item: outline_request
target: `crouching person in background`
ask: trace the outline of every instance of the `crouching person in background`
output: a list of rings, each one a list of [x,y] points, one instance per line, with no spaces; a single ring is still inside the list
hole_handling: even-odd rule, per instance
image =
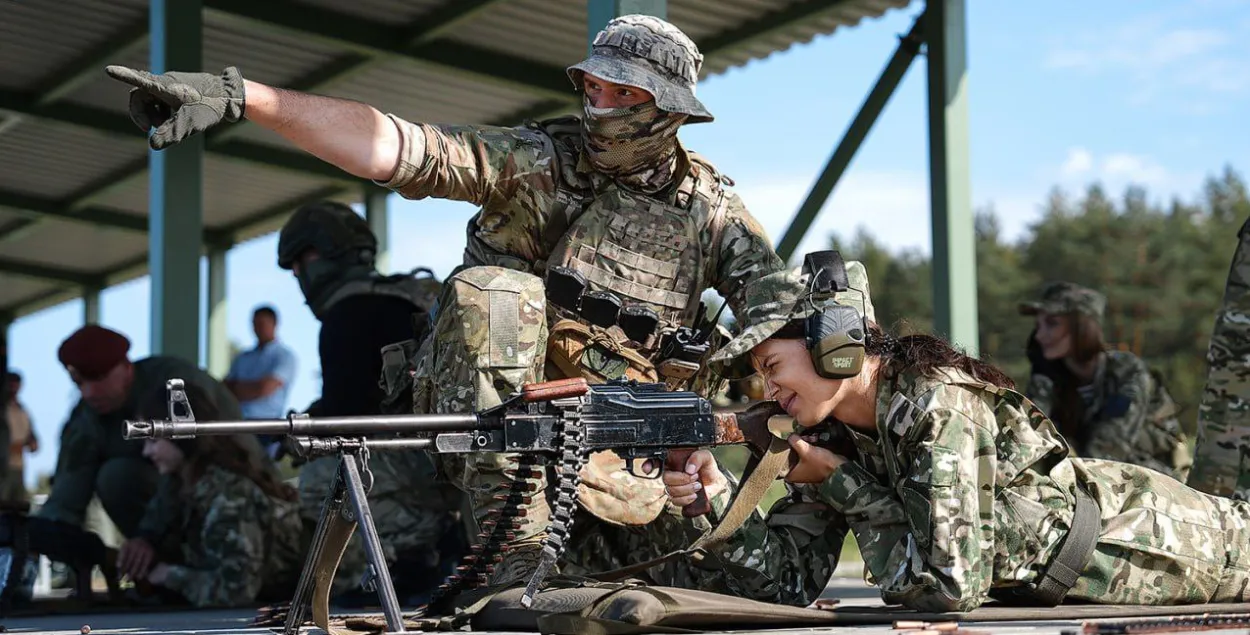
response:
[[[236,606],[291,598],[302,564],[302,555],[298,552],[301,527],[296,491],[267,472],[248,462],[244,448],[231,436],[213,436],[191,439],[147,439],[142,454],[154,463],[161,475],[173,474],[180,481],[182,508],[171,529],[175,532],[174,549],[166,548],[157,554],[157,561],[142,578],[147,582],[177,594],[196,607]],[[201,421],[221,420],[206,394],[191,384],[184,387],[193,411]],[[138,410],[140,419],[163,419],[169,416],[164,388],[148,395]]]

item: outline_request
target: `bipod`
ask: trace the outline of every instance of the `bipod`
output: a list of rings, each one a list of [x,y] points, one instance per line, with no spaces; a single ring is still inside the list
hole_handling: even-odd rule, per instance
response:
[[[339,456],[339,466],[332,486],[325,499],[302,572],[283,629],[284,635],[297,635],[310,609],[319,626],[328,627],[328,595],[341,556],[356,526],[361,530],[368,566],[362,585],[377,591],[387,626],[386,633],[406,633],[400,607],[366,495],[372,485],[372,475],[368,468],[369,451],[364,440],[341,438],[332,443]],[[328,454],[328,448],[322,445],[320,454]],[[327,554],[327,547],[332,545],[336,552]]]

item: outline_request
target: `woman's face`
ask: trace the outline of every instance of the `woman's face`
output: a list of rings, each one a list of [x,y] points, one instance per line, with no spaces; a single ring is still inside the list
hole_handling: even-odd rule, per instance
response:
[[[157,468],[159,473],[163,475],[176,472],[185,461],[185,456],[181,449],[171,441],[164,439],[146,439],[143,451],[143,456],[149,459]]]
[[[821,378],[816,372],[804,342],[796,339],[774,339],[765,340],[751,351],[753,365],[765,382],[765,399],[777,401],[801,426],[814,426],[829,416],[840,400],[839,389],[844,381]]]
[[[1062,315],[1039,312],[1036,317],[1036,333],[1035,337],[1042,350],[1043,356],[1048,360],[1058,360],[1067,357],[1072,351],[1073,346],[1071,333],[1068,320]]]

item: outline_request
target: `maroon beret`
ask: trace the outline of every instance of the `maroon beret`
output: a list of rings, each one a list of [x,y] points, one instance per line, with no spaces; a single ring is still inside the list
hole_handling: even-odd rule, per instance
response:
[[[63,365],[83,379],[91,381],[102,377],[127,358],[130,342],[124,335],[110,329],[95,325],[88,325],[79,329],[63,342],[58,351],[58,358]]]

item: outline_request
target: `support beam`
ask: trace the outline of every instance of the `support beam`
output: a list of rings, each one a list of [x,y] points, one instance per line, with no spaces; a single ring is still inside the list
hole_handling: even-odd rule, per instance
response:
[[[88,285],[83,288],[83,325],[95,325],[100,323],[100,304],[102,289],[100,285],[96,284]]]
[[[60,282],[76,286],[85,286],[94,282],[95,276],[88,273],[22,261],[4,257],[0,257],[0,272],[13,275],[43,280]]]
[[[782,238],[776,251],[787,263],[816,218],[896,89],[919,51],[923,36],[923,15],[916,20],[908,33],[901,37],[895,52],[850,124],[822,172],[808,194]]]
[[[59,103],[41,107],[37,103],[38,95],[0,88],[0,112],[15,114],[33,120],[78,127],[133,140],[137,148],[144,138],[144,134],[132,124],[124,113],[87,106]],[[279,168],[302,173],[341,179],[345,181],[361,181],[303,152],[293,152],[270,146],[249,142],[233,141],[229,143],[210,144],[214,155],[251,164]],[[118,180],[117,175],[110,174],[113,183]],[[212,131],[228,129],[229,126]]]
[[[210,375],[218,379],[223,379],[229,370],[230,361],[229,357],[230,349],[228,328],[227,271],[227,263],[228,249],[216,247],[208,252],[208,317],[207,340],[207,369]]]
[[[309,203],[337,197],[349,189],[340,185],[333,185],[315,190],[308,194],[298,196],[267,208],[224,227],[216,228],[206,231],[206,240],[211,243],[237,244],[264,232],[277,230],[284,222],[286,218],[298,208]]]
[[[470,21],[492,6],[500,3],[503,0],[458,0],[436,8],[420,17],[407,29],[403,39],[407,46],[413,47],[432,42],[447,35],[457,27]]]
[[[978,331],[975,234],[971,201],[968,110],[968,81],[966,51],[966,0],[928,0],[925,31],[927,39],[929,135],[933,252],[933,271],[934,322],[936,330],[970,355],[978,355]]]
[[[151,354],[172,355],[194,363],[199,362],[200,278],[199,262],[203,230],[203,181],[204,135],[195,135],[163,151],[149,151],[149,208],[150,220],[149,243],[149,269],[151,276]],[[150,0],[151,39],[149,67],[153,73],[202,68],[203,22],[201,0]]]
[[[445,40],[427,41],[407,27],[386,25],[350,14],[287,0],[202,0],[206,9],[219,18],[266,31],[287,33],[306,41],[381,59],[400,59],[478,81],[490,83],[545,98],[573,98],[573,93],[562,68],[525,60],[479,47]],[[406,45],[413,40],[422,42],[414,46]]]
[[[622,15],[641,14],[653,16],[667,20],[667,0],[588,0],[587,10],[588,22],[588,52],[592,47],[595,37],[611,20]]]
[[[44,218],[136,232],[146,232],[148,228],[148,219],[142,216],[110,208],[98,206],[80,206],[76,208],[73,204],[7,190],[0,190],[0,208],[10,209],[31,219]]]
[[[366,186],[364,192],[365,214],[366,220],[378,241],[378,247],[376,257],[376,269],[384,274],[390,274],[388,195],[391,191],[375,186]]]

